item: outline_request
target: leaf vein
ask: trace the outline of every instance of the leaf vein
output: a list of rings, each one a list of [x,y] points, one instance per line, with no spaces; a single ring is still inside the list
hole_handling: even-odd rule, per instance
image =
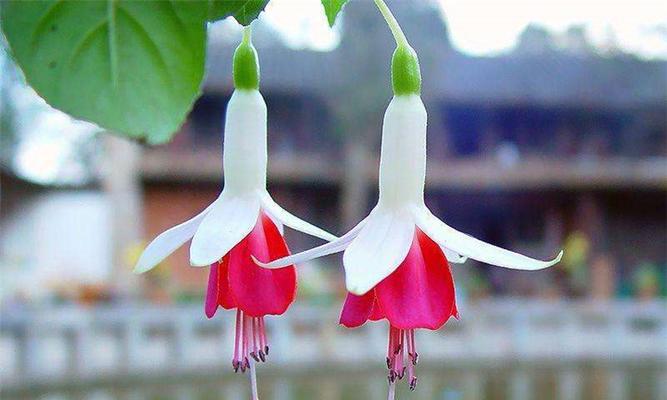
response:
[[[65,5],[65,0],[58,0],[48,7],[39,19],[35,26],[35,29],[31,32],[30,45],[33,49],[39,40],[38,34],[45,29],[45,25],[49,23],[49,19],[57,10],[57,9]]]
[[[74,60],[80,53],[87,43],[93,36],[97,31],[103,28],[106,24],[106,20],[101,20],[97,23],[90,29],[86,32],[72,49],[72,51],[69,56],[66,64],[64,65],[70,66],[74,61]]]
[[[133,25],[135,30],[140,38],[143,38],[143,41],[157,57],[157,60],[161,68],[157,69],[166,80],[166,82],[172,90],[174,84],[166,61],[159,48],[148,32],[135,17],[124,8],[119,5],[117,11],[125,15]]]
[[[113,87],[116,88],[118,83],[118,52],[116,36],[116,13],[115,0],[110,0],[107,4],[107,13],[108,35],[108,42],[110,62],[110,74]]]

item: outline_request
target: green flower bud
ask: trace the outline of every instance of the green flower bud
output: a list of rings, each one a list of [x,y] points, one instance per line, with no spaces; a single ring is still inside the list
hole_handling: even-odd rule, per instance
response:
[[[257,52],[250,39],[250,27],[245,27],[243,39],[239,46],[235,50],[233,58],[233,78],[235,89],[258,89],[260,79],[259,64]]]
[[[392,86],[395,95],[420,94],[421,90],[421,76],[418,58],[416,53],[408,44],[402,44],[397,47],[393,54],[391,66]]]

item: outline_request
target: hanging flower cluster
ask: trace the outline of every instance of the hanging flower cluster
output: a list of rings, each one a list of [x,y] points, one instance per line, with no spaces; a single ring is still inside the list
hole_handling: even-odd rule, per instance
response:
[[[332,240],[336,237],[298,218],[281,208],[271,197],[266,189],[267,161],[267,108],[259,89],[259,65],[256,51],[250,40],[250,27],[244,31],[243,41],[235,51],[233,65],[235,90],[227,106],[224,133],[223,163],[225,179],[224,188],[218,198],[197,216],[162,233],[150,243],[141,256],[134,271],[140,273],[150,270],[191,238],[190,261],[192,266],[210,266],[210,270],[205,302],[205,315],[211,319],[219,307],[236,310],[236,336],[232,365],[234,370],[244,372],[249,368],[253,373],[253,392],[257,392],[254,380],[254,361],[265,361],[269,351],[264,321],[265,315],[282,315],[294,300],[296,293],[296,269],[291,265],[273,271],[258,267],[250,256],[267,262],[290,254],[283,237],[283,225],[326,240]]]
[[[147,271],[191,238],[190,261],[193,266],[211,266],[205,302],[205,313],[211,319],[219,307],[236,310],[236,337],[232,365],[235,371],[251,370],[253,398],[257,398],[253,362],[265,361],[269,351],[263,316],[283,314],[294,300],[296,291],[296,273],[294,264],[344,250],[343,262],[348,293],[340,317],[340,324],[350,328],[359,327],[367,321],[387,320],[389,325],[386,361],[388,370],[389,398],[393,398],[396,381],[406,377],[410,389],[414,390],[417,384],[415,369],[418,361],[415,333],[417,329],[438,330],[452,317],[458,318],[454,282],[449,263],[463,263],[469,258],[500,267],[523,270],[539,270],[559,263],[562,252],[550,261],[540,261],[486,243],[453,229],[431,213],[424,202],[427,114],[421,98],[421,77],[418,58],[383,0],[375,0],[398,44],[392,59],[391,73],[394,96],[384,114],[379,175],[379,200],[370,214],[342,237],[338,238],[290,214],[275,203],[266,190],[267,140],[266,106],[259,90],[259,69],[256,52],[250,41],[249,27],[234,55],[234,76],[235,90],[228,104],[224,135],[224,188],[218,199],[200,214],[158,236],[143,253],[136,267],[137,272]],[[331,242],[291,256],[282,235],[282,224]]]

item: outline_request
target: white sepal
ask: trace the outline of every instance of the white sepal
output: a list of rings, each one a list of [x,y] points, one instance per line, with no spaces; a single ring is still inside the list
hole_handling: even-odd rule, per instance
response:
[[[134,273],[143,273],[149,271],[161,262],[172,253],[186,242],[192,238],[206,215],[214,206],[220,200],[218,199],[197,215],[189,220],[171,228],[157,236],[146,248],[143,252],[134,268]]]
[[[264,192],[261,196],[262,207],[270,213],[274,217],[285,225],[293,229],[328,241],[332,241],[337,239],[337,237],[293,215],[285,210],[272,199],[268,192]]]
[[[272,261],[268,263],[263,263],[253,257],[254,262],[261,267],[271,269],[281,268],[292,264],[296,264],[324,256],[343,251],[354,239],[359,233],[367,220],[363,220],[344,235],[339,238],[332,241],[311,249]]]
[[[280,234],[284,236],[284,227],[283,223],[276,218],[270,211],[262,207],[262,211],[267,214],[278,230]]]
[[[457,264],[461,264],[465,263],[466,260],[467,262],[468,257],[464,256],[461,255],[443,246],[441,246],[441,248],[445,256],[449,263]]]
[[[260,202],[256,193],[252,192],[241,196],[226,196],[223,190],[223,194],[217,205],[209,211],[194,235],[190,249],[190,265],[195,266],[207,266],[218,261],[247,235],[252,231],[258,219],[260,207]]]
[[[563,254],[562,250],[553,260],[547,261],[543,261],[531,258],[487,243],[460,232],[447,225],[432,214],[424,205],[420,207],[415,207],[415,212],[416,224],[424,233],[441,246],[443,246],[464,256],[489,264],[506,268],[522,270],[540,270],[551,266],[559,262]]]
[[[372,211],[359,235],[355,238],[345,251],[343,259],[346,275],[346,286],[348,291],[357,295],[363,295],[395,270],[407,256],[414,237],[414,231],[415,227],[412,215],[404,210],[385,210],[379,207]]]

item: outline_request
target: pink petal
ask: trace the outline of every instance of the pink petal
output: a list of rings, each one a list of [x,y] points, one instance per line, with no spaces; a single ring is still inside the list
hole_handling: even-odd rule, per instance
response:
[[[340,317],[339,323],[349,328],[354,328],[363,325],[369,318],[373,310],[373,305],[375,301],[375,292],[372,290],[361,296],[358,296],[348,292]]]
[[[219,274],[218,295],[217,299],[218,305],[222,306],[225,309],[233,309],[237,307],[237,303],[232,294],[231,288],[229,282],[229,255],[226,255],[219,264]]]
[[[218,306],[218,292],[219,278],[218,263],[216,263],[211,265],[209,273],[207,289],[205,301],[205,312],[206,316],[210,319],[214,316]]]
[[[410,249],[405,259],[395,271],[376,286],[375,291],[380,306],[392,326],[401,329],[425,328],[434,330],[440,328],[454,312],[455,292],[453,278],[447,261],[440,247],[420,230],[416,228],[414,238]]]
[[[372,311],[368,319],[372,321],[377,321],[386,318],[386,316],[381,308],[374,290],[373,289],[374,299]]]
[[[229,281],[232,294],[240,309],[250,316],[257,317],[269,314],[276,315],[284,313],[295,298],[296,292],[296,270],[293,265],[278,269],[269,269],[261,268],[253,262],[251,255],[261,261],[266,262],[289,255],[289,251],[282,236],[273,222],[266,214],[262,212],[253,230],[229,252]]]

